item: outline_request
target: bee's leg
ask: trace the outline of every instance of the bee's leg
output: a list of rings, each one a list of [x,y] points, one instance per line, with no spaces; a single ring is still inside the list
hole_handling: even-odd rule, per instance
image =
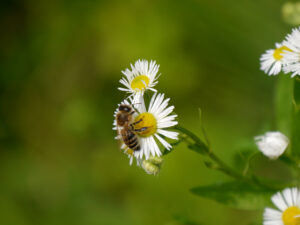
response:
[[[148,129],[150,127],[143,127],[139,129],[134,129],[135,132],[142,132]]]
[[[143,120],[141,119],[135,122],[130,124],[132,127],[137,124],[141,122]]]

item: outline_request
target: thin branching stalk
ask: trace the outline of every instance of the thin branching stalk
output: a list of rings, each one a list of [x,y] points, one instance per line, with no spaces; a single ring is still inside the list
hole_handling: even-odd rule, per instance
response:
[[[254,185],[262,187],[273,190],[278,190],[283,188],[287,185],[275,184],[272,185],[264,183],[257,177],[255,175],[247,176],[235,170],[229,166],[214,153],[198,136],[189,130],[185,128],[180,126],[176,126],[175,129],[183,134],[187,136],[197,145],[200,150],[201,148],[201,153],[207,156],[219,166],[216,169],[235,179]]]

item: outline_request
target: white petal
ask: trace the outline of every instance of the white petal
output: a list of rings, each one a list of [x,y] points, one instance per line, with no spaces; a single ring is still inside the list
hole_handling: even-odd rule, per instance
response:
[[[275,206],[276,204],[276,207],[282,211],[286,210],[288,207],[285,202],[280,192],[276,193],[275,195],[273,195],[271,199],[274,204]]]
[[[176,121],[169,121],[171,122],[166,122],[160,123],[162,122],[157,123],[157,128],[161,128],[159,129],[163,128],[167,128],[172,127],[178,124],[178,122]]]
[[[282,193],[285,200],[285,203],[286,201],[288,207],[293,206],[292,191],[290,188],[287,188],[283,190]]]
[[[169,143],[162,138],[157,134],[155,134],[155,136],[167,150],[170,150],[172,147]]]
[[[158,133],[163,135],[171,139],[176,139],[177,141],[178,137],[178,133],[176,132],[163,130],[161,129],[157,129],[157,131]]]
[[[153,137],[152,135],[150,138],[151,143],[152,142],[151,146],[152,144],[153,152],[155,153],[152,153],[152,156],[161,156],[161,152],[156,142]]]
[[[280,211],[270,208],[266,208],[264,212],[264,216],[263,214],[264,220],[280,220],[282,216],[282,213]]]
[[[174,106],[171,106],[169,107],[162,112],[161,112],[156,116],[160,119],[161,119],[167,116],[174,110]]]

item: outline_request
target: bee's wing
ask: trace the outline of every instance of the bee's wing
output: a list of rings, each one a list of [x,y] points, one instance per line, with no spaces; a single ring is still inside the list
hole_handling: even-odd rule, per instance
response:
[[[115,137],[118,141],[120,150],[124,150],[126,147],[126,146],[123,140],[123,136],[126,135],[126,130],[122,127],[117,127],[117,136]]]

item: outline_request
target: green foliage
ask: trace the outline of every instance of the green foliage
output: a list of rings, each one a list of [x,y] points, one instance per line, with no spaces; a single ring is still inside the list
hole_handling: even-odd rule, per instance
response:
[[[278,81],[276,90],[275,95],[276,118],[276,129],[288,136],[290,135],[292,109],[293,89],[293,79],[289,78],[291,77],[286,75],[282,73],[278,75]]]
[[[297,79],[294,79],[294,92],[293,90],[294,96],[293,95],[294,99],[293,98],[294,106],[293,117],[292,130],[291,145],[292,153],[297,156],[300,157],[300,114],[300,80],[299,78],[295,78]]]
[[[200,225],[200,224],[194,221],[192,221],[187,217],[183,215],[174,215],[173,217],[175,221],[177,221],[178,224],[183,225]]]
[[[173,212],[180,212],[186,209],[193,213],[193,220],[205,221],[205,224],[230,224],[249,225],[252,214],[246,212],[242,216],[223,207],[212,208],[213,202],[204,204],[199,200],[196,205],[191,197],[183,194],[195,181],[212,179],[220,173],[207,173],[207,168],[199,166],[203,155],[190,154],[178,145],[174,154],[168,155],[162,174],[156,177],[148,176],[134,165],[129,168],[126,156],[119,151],[112,126],[113,112],[119,102],[126,95],[115,91],[122,71],[138,58],[155,59],[160,65],[159,89],[168,95],[175,106],[180,124],[185,124],[190,130],[200,130],[195,110],[201,105],[214,149],[228,158],[233,154],[232,143],[254,132],[268,120],[273,111],[272,99],[273,81],[279,77],[268,77],[259,70],[259,56],[277,40],[282,39],[284,33],[291,30],[283,25],[279,14],[282,1],[267,1],[239,0],[159,1],[106,1],[48,1],[26,0],[22,1],[3,1],[1,20],[6,29],[1,36],[0,85],[1,92],[0,133],[1,145],[0,169],[1,185],[0,224],[13,224],[24,225],[33,224],[58,225],[63,224],[82,225],[107,224],[139,225],[166,224]],[[260,218],[262,212],[253,215]]]
[[[250,138],[249,139],[240,141],[238,145],[236,146],[233,157],[233,166],[244,173],[244,174],[248,172],[249,168],[251,162],[255,156],[261,154],[256,145],[254,139]]]
[[[270,201],[271,196],[274,192],[268,189],[261,188],[238,181],[233,182],[223,183],[197,187],[191,189],[191,192],[196,195],[214,200],[218,202],[238,209],[251,210],[261,209],[265,207]]]

